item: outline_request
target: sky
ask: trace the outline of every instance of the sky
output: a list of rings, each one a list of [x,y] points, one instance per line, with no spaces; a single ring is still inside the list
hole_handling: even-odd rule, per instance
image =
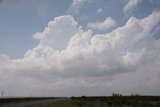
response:
[[[124,95],[138,94],[147,95],[160,95],[160,15],[160,0],[0,0],[0,92],[4,91],[4,96],[77,96],[86,95],[93,96],[97,95],[99,96],[104,95],[108,96],[114,93],[120,93]]]

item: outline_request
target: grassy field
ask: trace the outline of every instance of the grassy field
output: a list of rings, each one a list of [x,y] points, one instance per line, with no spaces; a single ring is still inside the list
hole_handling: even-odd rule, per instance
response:
[[[80,97],[72,97],[71,99],[67,99],[65,100],[52,103],[45,107],[160,107],[160,97],[156,96],[120,96],[104,97],[87,97],[84,96]]]
[[[65,99],[64,100],[61,98],[62,100],[52,102],[41,107],[160,107],[160,96],[127,96],[115,95],[113,96],[107,96],[109,97],[103,96],[93,96],[89,97],[84,96],[80,97],[73,97]],[[44,97],[40,98],[10,98],[0,99],[0,105],[3,104],[10,104],[18,102],[33,101],[37,100],[50,99],[54,99],[53,97],[47,98],[43,98]]]
[[[0,105],[4,104],[8,104],[21,102],[32,101],[40,100],[49,99],[55,99],[52,97],[27,97],[23,98],[1,98],[0,101]]]

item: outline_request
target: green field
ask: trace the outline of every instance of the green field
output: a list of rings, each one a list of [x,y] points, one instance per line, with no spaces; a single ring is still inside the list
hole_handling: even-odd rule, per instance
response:
[[[45,107],[160,107],[160,97],[158,96],[120,96],[104,97],[87,97],[84,96],[80,97],[72,97],[72,98],[61,101],[59,101],[52,103]]]

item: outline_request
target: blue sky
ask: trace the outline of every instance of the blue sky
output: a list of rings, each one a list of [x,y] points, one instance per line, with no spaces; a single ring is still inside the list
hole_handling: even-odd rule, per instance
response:
[[[0,20],[1,20],[0,24],[1,34],[0,33],[1,46],[0,51],[10,55],[11,57],[16,58],[23,57],[24,53],[29,49],[34,47],[37,45],[37,41],[33,40],[32,35],[38,31],[42,31],[49,21],[53,19],[54,17],[59,16],[64,14],[68,7],[70,2],[64,2],[66,1],[60,2],[59,0],[55,1],[51,0],[50,1],[46,1],[40,0],[42,1],[37,0],[31,1],[33,0],[26,0],[28,1],[22,0],[17,0],[17,4],[16,5],[16,0],[15,1],[13,0],[13,3],[8,0],[8,2],[2,1],[1,4],[0,8],[1,14]],[[39,11],[43,10],[43,8],[45,12],[44,14],[39,12]],[[41,9],[40,5],[44,5]]]
[[[127,95],[137,93],[147,95],[160,95],[160,55],[159,57],[160,49],[160,0],[62,0],[0,0],[0,80],[0,91],[4,91],[6,96],[28,96],[32,94],[34,96],[41,96],[42,94],[48,96],[71,96],[92,95],[112,95],[112,93],[121,93]]]
[[[47,23],[55,17],[66,14],[72,14],[72,15],[78,22],[80,26],[81,24],[85,30],[88,22],[93,22],[99,20],[103,20],[107,17],[111,16],[115,21],[116,19],[116,27],[124,25],[125,23],[129,18],[129,17],[134,16],[140,18],[146,17],[147,15],[151,14],[153,10],[158,9],[160,8],[160,4],[158,0],[143,0],[137,5],[135,10],[133,10],[131,14],[130,13],[127,17],[124,15],[123,8],[127,2],[126,0],[119,0],[121,1],[113,0],[89,0],[84,4],[83,4],[79,10],[79,14],[71,13],[68,12],[68,9],[72,1],[70,0],[58,1],[60,0],[44,0],[46,1],[40,0],[26,0],[28,1],[22,0],[12,0],[14,1],[7,0],[2,1],[4,0],[1,1],[0,10],[1,15],[0,20],[0,52],[10,55],[11,58],[21,58],[28,49],[35,47],[38,43],[38,41],[37,41],[32,38],[32,34],[33,34],[39,31],[43,31],[45,26],[47,25]],[[104,11],[97,15],[97,10],[101,8]]]

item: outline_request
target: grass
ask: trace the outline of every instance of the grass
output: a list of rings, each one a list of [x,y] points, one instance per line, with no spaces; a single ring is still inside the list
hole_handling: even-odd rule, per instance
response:
[[[80,97],[72,97],[67,99],[56,101],[54,101],[50,103],[42,105],[42,107],[160,107],[160,96],[123,96],[119,95],[121,96],[108,96],[110,97],[102,96],[93,96],[89,97],[84,96]],[[6,99],[0,99],[0,105],[3,104],[5,104],[19,102],[31,101],[35,100],[46,99],[44,98],[10,98]],[[51,99],[53,99],[52,97]]]
[[[60,101],[54,102],[50,104],[47,106],[45,107],[160,107],[160,97],[150,96],[120,96],[104,97],[87,97],[84,96],[80,97],[73,97],[70,99],[66,99],[62,101]]]
[[[57,101],[49,104],[45,107],[74,107],[74,106],[71,102],[73,101],[70,99],[64,99],[66,100]]]
[[[49,99],[53,99],[53,97],[26,97],[24,98],[0,98],[0,105],[7,104],[17,103],[21,102],[32,101],[40,100]]]

